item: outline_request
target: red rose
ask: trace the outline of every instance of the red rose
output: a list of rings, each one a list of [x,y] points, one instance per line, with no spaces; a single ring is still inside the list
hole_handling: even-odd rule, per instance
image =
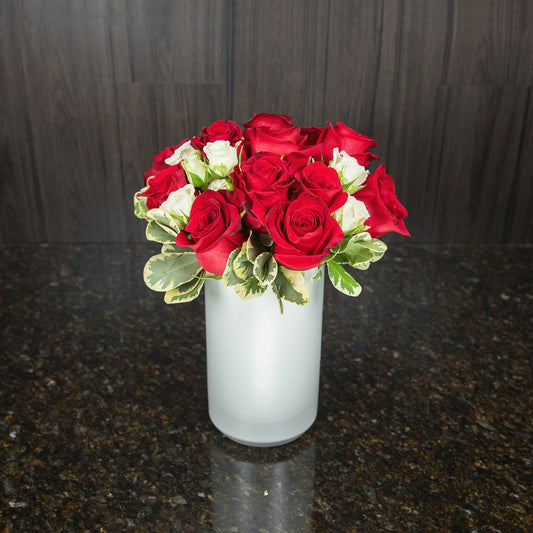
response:
[[[172,166],[165,165],[166,168],[147,178],[148,189],[142,193],[137,194],[148,198],[146,204],[148,209],[158,208],[168,197],[170,193],[188,184],[188,182],[184,171],[180,164]],[[156,166],[154,163],[151,168]]]
[[[378,167],[374,173],[367,178],[364,188],[356,192],[354,195],[357,199],[364,202],[370,217],[365,221],[365,225],[370,226],[369,232],[373,238],[377,238],[386,233],[392,231],[405,235],[410,236],[403,220],[407,215],[407,211],[398,200],[395,193],[395,188],[393,180],[391,176],[386,174],[385,167],[383,164]]]
[[[151,158],[155,161],[148,169],[144,174],[144,182],[145,187],[149,178],[155,175],[159,172],[169,167],[164,161],[173,154],[175,150],[178,146],[165,147],[161,152]]]
[[[178,145],[164,148],[160,153],[155,156],[152,157],[153,160],[157,162],[163,162],[168,158],[173,155],[174,151],[186,141],[184,141]]]
[[[300,128],[300,133],[306,137],[304,144],[304,146],[309,146],[318,144],[322,135],[325,135],[326,128],[320,128],[312,126],[310,127],[304,127]]]
[[[329,128],[325,129],[320,140],[322,143],[322,151],[323,159],[327,164],[333,159],[333,150],[336,146],[340,151],[344,150],[349,155],[356,158],[360,165],[365,166],[371,161],[379,158],[374,154],[370,153],[368,149],[376,145],[376,141],[368,137],[361,135],[345,125],[340,121],[333,127],[329,122]]]
[[[244,124],[244,131],[243,133],[249,154],[253,155],[258,152],[268,152],[280,155],[284,155],[293,152],[299,151],[302,147],[305,141],[305,136],[300,134],[300,128],[294,126],[288,116],[263,113],[264,114],[254,114],[253,118]]]
[[[192,205],[189,222],[184,231],[177,234],[176,241],[177,246],[184,246],[192,248],[195,252],[199,263],[208,272],[219,275],[223,274],[230,253],[235,249],[241,246],[246,239],[246,235],[241,231],[241,222],[240,211],[234,194],[228,191],[219,191],[207,190],[195,199]],[[190,239],[185,233],[190,233]]]
[[[203,147],[209,142],[213,142],[217,140],[229,140],[231,145],[235,145],[241,139],[242,135],[241,128],[236,122],[232,121],[219,120],[212,123],[209,127],[205,127],[201,130],[200,143]]]
[[[330,214],[343,206],[346,202],[348,195],[343,189],[338,175],[335,169],[327,166],[321,162],[314,162],[309,164],[300,172],[296,174],[296,177],[301,183],[303,190],[316,196],[322,199],[328,207]]]
[[[291,117],[282,114],[260,113],[254,113],[250,120],[243,124],[244,129],[248,129],[254,127],[258,127],[267,130],[283,130],[293,126],[291,121]]]
[[[144,174],[144,185],[146,186],[149,178],[150,178],[154,176],[158,173],[170,167],[164,162],[164,160],[160,161],[156,160],[147,170]]]
[[[326,204],[319,198],[308,193],[303,193],[296,199],[275,205],[270,211],[266,218],[267,229],[274,242],[274,258],[282,265],[295,270],[306,270],[318,266],[328,253],[330,248],[336,246],[344,237],[344,233],[335,219],[330,215]]]
[[[287,201],[291,180],[287,160],[281,159],[279,155],[268,153],[258,153],[241,164],[240,169],[236,169],[232,176],[232,181],[235,192],[241,203],[248,213],[245,219],[246,224],[254,230],[265,231],[265,217],[269,210],[277,203]]]

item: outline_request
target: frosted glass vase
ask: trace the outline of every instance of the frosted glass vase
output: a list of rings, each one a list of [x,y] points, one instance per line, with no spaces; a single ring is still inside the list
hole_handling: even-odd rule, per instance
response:
[[[310,300],[304,307],[284,301],[284,314],[280,313],[279,305],[270,288],[260,297],[244,301],[219,280],[206,280],[205,287],[206,343],[209,415],[214,425],[226,436],[239,443],[252,446],[277,446],[293,441],[305,432],[313,423],[317,414],[320,370],[324,276],[317,281],[310,280],[316,270],[306,272],[306,284],[310,293]]]

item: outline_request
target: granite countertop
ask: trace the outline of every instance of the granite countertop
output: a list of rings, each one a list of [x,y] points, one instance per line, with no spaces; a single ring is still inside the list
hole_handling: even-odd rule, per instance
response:
[[[148,290],[141,279],[144,262],[157,249],[148,243],[136,245],[3,246],[0,250],[1,313],[0,468],[0,523],[5,531],[221,531],[236,532],[415,531],[508,532],[533,530],[532,350],[533,248],[493,246],[429,246],[393,244],[383,260],[356,276],[363,286],[363,294],[354,300],[326,287],[319,415],[311,429],[294,443],[271,449],[248,448],[229,441],[212,426],[207,415],[203,299],[179,306],[164,305],[162,295]]]

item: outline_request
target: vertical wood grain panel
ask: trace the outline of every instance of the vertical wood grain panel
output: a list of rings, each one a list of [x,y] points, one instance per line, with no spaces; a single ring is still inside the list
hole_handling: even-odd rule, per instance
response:
[[[341,0],[331,2],[328,29],[327,64],[324,100],[324,116],[331,122],[341,121],[366,135],[370,135],[376,98],[376,90],[377,76],[382,74],[380,61],[383,40],[388,38],[383,36],[383,22],[384,12],[382,2],[359,0]]]
[[[376,151],[396,180],[399,197],[409,210],[408,226],[417,242],[532,242],[533,142],[531,91],[533,76],[533,2],[524,0],[173,0],[0,0],[0,242],[144,241],[144,227],[132,216],[131,196],[139,187],[151,156],[167,145],[196,134],[202,127],[222,117],[244,122],[253,112],[289,113],[296,124],[322,125],[339,120],[379,141]]]
[[[84,2],[23,0],[24,11],[23,15],[24,33],[17,43],[21,47],[25,63],[25,82],[28,93],[30,118],[38,172],[41,177],[48,239],[53,242],[84,240],[89,241],[117,241],[125,238],[124,197],[116,125],[115,96],[112,83],[111,51],[109,46],[106,5],[103,0]]]
[[[220,83],[225,79],[228,66],[225,62],[224,40],[228,38],[223,24],[225,4],[224,0],[120,0],[111,0],[123,15],[115,19],[120,37],[117,41],[116,53],[117,81],[124,82],[201,84]]]
[[[443,126],[442,134],[434,136],[442,143],[440,147],[432,147],[432,153],[437,154],[433,171],[435,179],[428,187],[427,203],[431,221],[428,225],[430,235],[424,234],[425,239],[434,242],[503,242],[504,224],[507,214],[507,208],[512,188],[512,180],[504,177],[510,168],[513,173],[518,161],[521,130],[514,125],[521,124],[527,102],[527,90],[521,88],[445,87],[440,93],[441,97],[438,107],[444,118],[437,122]]]
[[[312,123],[322,124],[324,119],[322,113],[328,14],[327,1],[277,0],[266,2],[259,0],[236,0],[235,7],[233,57],[233,115],[235,120],[244,121],[251,117],[252,113],[267,112],[288,114],[292,116],[295,124]]]
[[[13,25],[13,21],[23,19],[22,4],[3,1],[0,5],[0,207],[0,242],[41,242],[47,240],[47,234],[42,201],[41,186],[36,166],[36,153],[31,132],[27,90],[25,83],[25,67],[18,42],[21,27]]]
[[[499,86],[508,85],[531,85],[533,81],[533,3],[529,0],[454,0],[454,29],[451,44],[450,64],[446,83],[450,84]]]
[[[533,112],[532,91],[531,87],[528,91],[526,107],[528,111],[524,112],[519,149],[519,158],[513,183],[513,187],[507,214],[508,224],[503,242],[518,243],[528,242],[533,244],[533,217],[532,213],[533,203]]]
[[[440,152],[441,146],[432,144],[433,127],[438,116],[437,92],[446,60],[446,40],[449,33],[449,4],[445,2],[428,2],[424,0],[410,0],[403,2],[386,0],[381,49],[373,115],[372,132],[381,147],[378,152],[383,158],[388,170],[395,178],[398,196],[409,211],[408,225],[414,239],[419,239],[427,227],[431,213],[422,193],[430,186],[429,181],[436,178],[430,159],[433,150]]]

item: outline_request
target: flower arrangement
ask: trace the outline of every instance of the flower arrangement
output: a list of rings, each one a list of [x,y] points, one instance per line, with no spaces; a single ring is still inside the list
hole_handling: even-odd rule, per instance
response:
[[[264,113],[255,115],[241,127],[235,122],[220,120],[202,129],[201,134],[165,149],[153,158],[154,162],[144,175],[144,186],[134,197],[135,215],[147,221],[146,239],[163,244],[161,253],[150,258],[144,268],[144,280],[152,290],[165,292],[165,303],[188,302],[198,297],[206,278],[220,279],[243,299],[257,297],[271,287],[283,310],[283,299],[303,306],[309,299],[304,273],[314,268],[313,279],[319,279],[325,268],[334,287],[348,296],[357,296],[362,288],[344,266],[363,270],[383,256],[387,246],[378,238],[390,230],[409,236],[403,220],[408,214],[396,197],[394,183],[381,164],[372,174],[366,167],[378,157],[368,150],[377,143],[340,123],[323,128],[294,126],[289,116]]]

